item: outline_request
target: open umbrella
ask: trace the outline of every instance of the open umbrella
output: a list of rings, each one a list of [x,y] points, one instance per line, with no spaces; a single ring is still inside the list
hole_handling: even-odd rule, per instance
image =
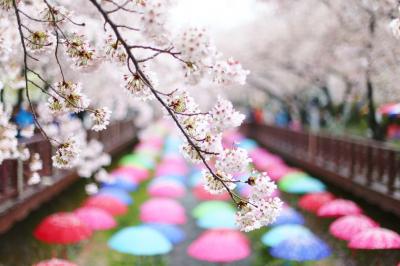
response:
[[[60,212],[51,215],[47,217],[38,225],[34,231],[35,238],[46,243],[51,244],[62,244],[66,245],[71,244],[75,244],[81,241],[89,238],[92,234],[92,230],[73,213]]]
[[[322,192],[326,190],[326,186],[320,181],[317,179],[310,177],[303,177],[305,178],[300,178],[286,185],[287,186],[280,187],[281,189],[282,190],[288,193],[297,194],[301,194],[318,192]]]
[[[331,255],[331,250],[327,244],[312,234],[309,235],[305,235],[301,238],[296,237],[288,238],[280,242],[275,246],[270,249],[270,253],[273,257],[287,260],[303,262],[301,261],[312,261],[321,260]]]
[[[304,217],[298,212],[294,209],[290,207],[284,207],[281,212],[275,221],[272,225],[274,226],[288,224],[304,224],[305,222]]]
[[[101,188],[98,193],[98,195],[104,195],[108,196],[113,197],[118,200],[119,200],[124,203],[124,204],[129,205],[133,203],[133,200],[129,193],[121,189],[117,188],[109,187],[104,187],[106,188]]]
[[[149,223],[179,224],[185,224],[187,219],[186,217],[185,210],[177,201],[171,199],[163,198],[154,198],[147,201],[141,205],[140,210],[140,218],[142,222]]]
[[[278,187],[282,190],[283,190],[292,185],[300,180],[305,179],[310,177],[307,173],[299,171],[297,172],[292,172],[285,175],[278,181]]]
[[[169,175],[173,174],[180,175],[185,175],[189,172],[188,171],[186,164],[160,164],[157,168],[155,174],[156,176]]]
[[[125,214],[128,210],[127,205],[126,205],[122,202],[119,200],[107,195],[97,195],[89,198],[84,202],[83,206],[88,207],[94,207],[102,209],[114,216],[117,216]]]
[[[335,199],[323,205],[319,208],[317,213],[319,217],[334,218],[347,215],[355,215],[360,214],[363,212],[362,211],[358,205],[352,201],[343,199]]]
[[[314,213],[317,213],[318,209],[323,205],[328,202],[332,201],[334,198],[333,194],[332,194],[328,192],[319,192],[315,193],[312,193],[305,195],[301,197],[298,204],[301,209]]]
[[[212,194],[205,190],[204,185],[201,183],[200,183],[192,189],[192,191],[195,196],[198,200],[208,201],[209,200],[229,200],[230,198],[228,192],[226,192],[216,195]]]
[[[143,226],[128,227],[121,230],[114,234],[108,242],[108,246],[112,249],[122,253],[125,253],[138,256],[150,256],[166,254],[172,250],[172,245],[168,239],[158,231],[147,226],[141,225]]]
[[[310,230],[307,228],[301,225],[295,224],[285,224],[287,225],[283,225],[274,227],[262,236],[261,240],[264,245],[269,246],[275,246],[281,242],[289,238],[300,238],[307,237],[312,234]]]
[[[160,182],[169,181],[174,182],[178,182],[180,184],[184,185],[185,183],[186,177],[181,175],[167,175],[163,176],[159,176],[153,179],[149,184],[149,186],[150,186],[156,183]]]
[[[115,220],[112,215],[107,212],[104,210],[99,208],[87,207],[83,207],[78,209],[74,212],[79,219],[83,222],[87,224],[92,230],[107,230],[113,228],[117,225]]]
[[[119,174],[124,175],[128,177],[135,182],[139,183],[144,180],[145,180],[149,177],[149,173],[147,169],[139,167],[133,166],[122,166],[115,169],[110,173],[113,175],[117,175]]]
[[[372,250],[395,249],[400,249],[400,235],[395,232],[388,229],[382,228],[371,228],[362,231],[351,238],[349,244],[348,242],[348,247],[354,249],[366,249]]]
[[[219,212],[228,211],[234,212],[235,210],[233,206],[229,203],[222,201],[206,201],[197,205],[192,211],[192,215],[193,217],[198,219],[209,214],[214,214]]]
[[[180,183],[175,181],[161,181],[163,182],[158,182],[150,185],[148,188],[148,192],[150,196],[155,197],[179,198],[184,196],[186,191],[185,187]]]
[[[366,216],[362,215],[351,215],[345,216],[339,218],[333,222],[330,226],[329,230],[331,234],[337,238],[348,241],[355,235],[370,228],[376,227],[379,225],[371,219]]]
[[[128,177],[121,175],[117,176],[116,176],[113,183],[108,184],[108,183],[103,185],[102,188],[106,188],[121,189],[130,192],[136,191],[138,187],[138,183],[135,181],[134,181]]]
[[[200,184],[201,184],[202,180],[202,175],[201,171],[195,171],[189,176],[189,180],[188,184],[190,187],[194,187]]]
[[[203,216],[202,216],[197,220],[197,224],[200,228],[209,229],[218,229],[222,228],[233,229],[237,229],[237,225],[236,227],[235,220],[236,216],[235,211],[229,210],[224,210],[226,211],[221,211],[207,214]]]
[[[244,259],[250,255],[250,247],[249,242],[245,235],[238,231],[226,229],[217,229],[215,230],[209,230],[200,235],[195,241],[190,244],[187,251],[188,255],[198,260],[219,263],[228,263]]]
[[[251,139],[245,138],[240,141],[240,142],[236,144],[236,146],[247,150],[250,151],[258,147],[257,143],[255,143],[257,142]]]
[[[146,226],[150,226],[149,227],[158,231],[162,234],[173,244],[178,244],[185,240],[186,236],[183,230],[178,227],[178,226],[167,224],[151,223],[153,224],[146,224]]]
[[[77,264],[64,260],[55,258],[52,259],[43,261],[42,261],[35,264],[32,266],[77,266]]]
[[[135,154],[129,154],[124,156],[119,160],[118,164],[122,166],[137,166],[149,169],[152,169],[154,166],[154,160],[144,154],[137,153]]]

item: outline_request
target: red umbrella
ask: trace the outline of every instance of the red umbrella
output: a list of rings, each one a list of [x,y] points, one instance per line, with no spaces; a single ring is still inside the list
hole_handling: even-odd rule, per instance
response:
[[[354,249],[367,249],[371,250],[392,249],[400,249],[400,235],[395,232],[388,229],[382,228],[372,228],[361,232],[353,236],[350,241],[347,247]]]
[[[203,184],[199,183],[201,184],[199,184],[193,188],[193,193],[198,200],[229,200],[230,198],[230,197],[227,191],[221,194],[216,195],[212,194],[205,190]]]
[[[333,200],[335,198],[334,197],[331,193],[327,192],[319,192],[317,193],[312,193],[302,196],[299,201],[299,207],[305,210],[313,213],[317,213],[318,209],[323,205]]]
[[[99,208],[89,207],[83,207],[78,209],[74,212],[80,220],[87,224],[92,230],[107,230],[116,227],[117,224],[114,218],[111,214],[104,210]]]
[[[102,209],[114,216],[117,216],[125,214],[128,210],[128,209],[127,205],[113,197],[105,195],[97,195],[87,199],[84,203],[83,206],[88,207],[94,207]]]
[[[39,263],[32,265],[35,266],[78,266],[78,265],[68,261],[55,258],[48,260],[39,262]]]
[[[142,222],[149,223],[154,223],[177,224],[182,224],[186,223],[187,218],[186,217],[185,210],[181,204],[174,200],[166,198],[154,198],[147,201],[141,205],[140,210],[140,218]]]
[[[238,231],[226,229],[219,229],[215,230],[209,230],[205,232],[188,247],[188,255],[198,260],[211,262],[218,263],[228,263],[244,259],[250,255],[250,247],[249,242],[245,235]]]
[[[348,241],[355,235],[361,232],[371,228],[377,227],[378,225],[377,223],[368,217],[363,215],[350,215],[339,218],[333,222],[330,226],[329,230],[332,235],[340,239]]]
[[[90,237],[93,231],[74,214],[62,212],[51,215],[45,218],[37,227],[34,232],[34,236],[39,240],[51,244],[75,244]]]
[[[363,212],[362,211],[358,205],[352,201],[343,199],[336,199],[329,202],[328,202],[320,207],[317,212],[318,216],[328,218],[334,218],[347,215],[355,215],[360,214]]]

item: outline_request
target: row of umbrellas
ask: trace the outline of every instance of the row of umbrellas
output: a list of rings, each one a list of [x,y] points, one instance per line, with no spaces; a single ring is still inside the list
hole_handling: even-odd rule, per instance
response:
[[[128,205],[133,204],[133,200],[129,193],[135,191],[141,182],[149,178],[150,171],[154,166],[160,145],[155,145],[158,143],[162,145],[162,140],[154,138],[148,138],[137,146],[134,153],[124,157],[119,163],[119,166],[110,173],[113,182],[104,183],[98,193],[86,199],[81,206],[72,212],[62,212],[53,214],[45,218],[36,228],[33,233],[36,239],[48,244],[55,245],[72,245],[77,244],[90,238],[97,230],[107,230],[117,227],[117,222],[115,217],[126,214],[128,210]],[[55,258],[37,263],[35,266],[72,266],[76,264],[64,260]],[[158,234],[161,229],[152,229]]]
[[[348,247],[352,249],[400,249],[400,236],[395,232],[388,229],[382,228],[372,219],[362,214],[363,210],[354,202],[347,199],[337,198],[332,194],[326,191],[326,187],[324,183],[302,171],[285,165],[282,159],[257,146],[255,142],[250,145],[250,154],[252,157],[254,165],[259,169],[268,172],[271,177],[278,182],[278,188],[286,193],[304,195],[299,198],[298,206],[305,211],[313,213],[319,217],[324,218],[337,218],[330,226],[329,231],[335,237],[342,240],[348,241]],[[325,243],[310,232],[304,225],[304,219],[300,213],[289,207],[285,207],[270,231],[263,236],[262,241],[265,245],[271,247],[270,252],[272,256],[297,261],[322,259],[330,255],[329,247]],[[301,250],[298,256],[293,252]],[[248,144],[252,140],[247,140]]]

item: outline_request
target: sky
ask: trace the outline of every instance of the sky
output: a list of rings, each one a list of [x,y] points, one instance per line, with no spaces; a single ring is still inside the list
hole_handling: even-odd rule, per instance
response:
[[[255,20],[260,13],[260,5],[265,6],[261,4],[256,0],[179,0],[176,7],[172,11],[173,22],[179,25],[196,26],[201,26],[213,31],[229,30],[235,27],[238,27],[244,24],[250,23]]]

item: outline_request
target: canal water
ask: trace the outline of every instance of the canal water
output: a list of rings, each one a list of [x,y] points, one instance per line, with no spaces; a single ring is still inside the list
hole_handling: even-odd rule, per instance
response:
[[[14,225],[12,229],[0,236],[0,266],[29,266],[38,261],[50,258],[55,255],[64,253],[60,248],[43,244],[33,238],[32,233],[37,224],[45,217],[55,212],[62,211],[72,211],[81,205],[86,196],[84,192],[85,180],[79,180],[61,194],[32,213],[24,220]],[[155,265],[189,266],[212,265],[198,262],[188,258],[186,254],[186,249],[189,243],[195,239],[202,231],[197,227],[191,218],[184,227],[189,239],[177,247],[169,256],[143,262],[133,259],[128,255],[123,256],[107,249],[106,240],[117,230],[125,226],[138,224],[138,206],[148,198],[146,191],[147,183],[143,183],[137,192],[131,193],[135,201],[126,217],[119,220],[119,228],[108,232],[97,232],[92,239],[81,245],[68,248],[68,257],[84,266]],[[260,239],[265,230],[261,230],[248,234],[252,242],[253,252],[252,256],[247,260],[227,265],[243,266],[252,265],[257,266],[300,265],[333,266],[396,266],[400,259],[400,251],[351,251],[346,247],[344,242],[334,239],[328,232],[329,224],[333,221],[328,219],[318,219],[315,215],[303,213],[308,227],[331,246],[334,252],[329,259],[319,262],[309,262],[301,264],[289,264],[280,260],[273,259],[268,253],[267,249],[261,245]],[[376,220],[382,226],[400,232],[400,219],[382,211],[352,196],[333,186],[329,186],[329,190],[338,196],[357,201],[369,216]],[[198,202],[192,195],[188,195],[181,200],[188,213]],[[283,194],[283,199],[292,206],[296,206],[299,197]]]

